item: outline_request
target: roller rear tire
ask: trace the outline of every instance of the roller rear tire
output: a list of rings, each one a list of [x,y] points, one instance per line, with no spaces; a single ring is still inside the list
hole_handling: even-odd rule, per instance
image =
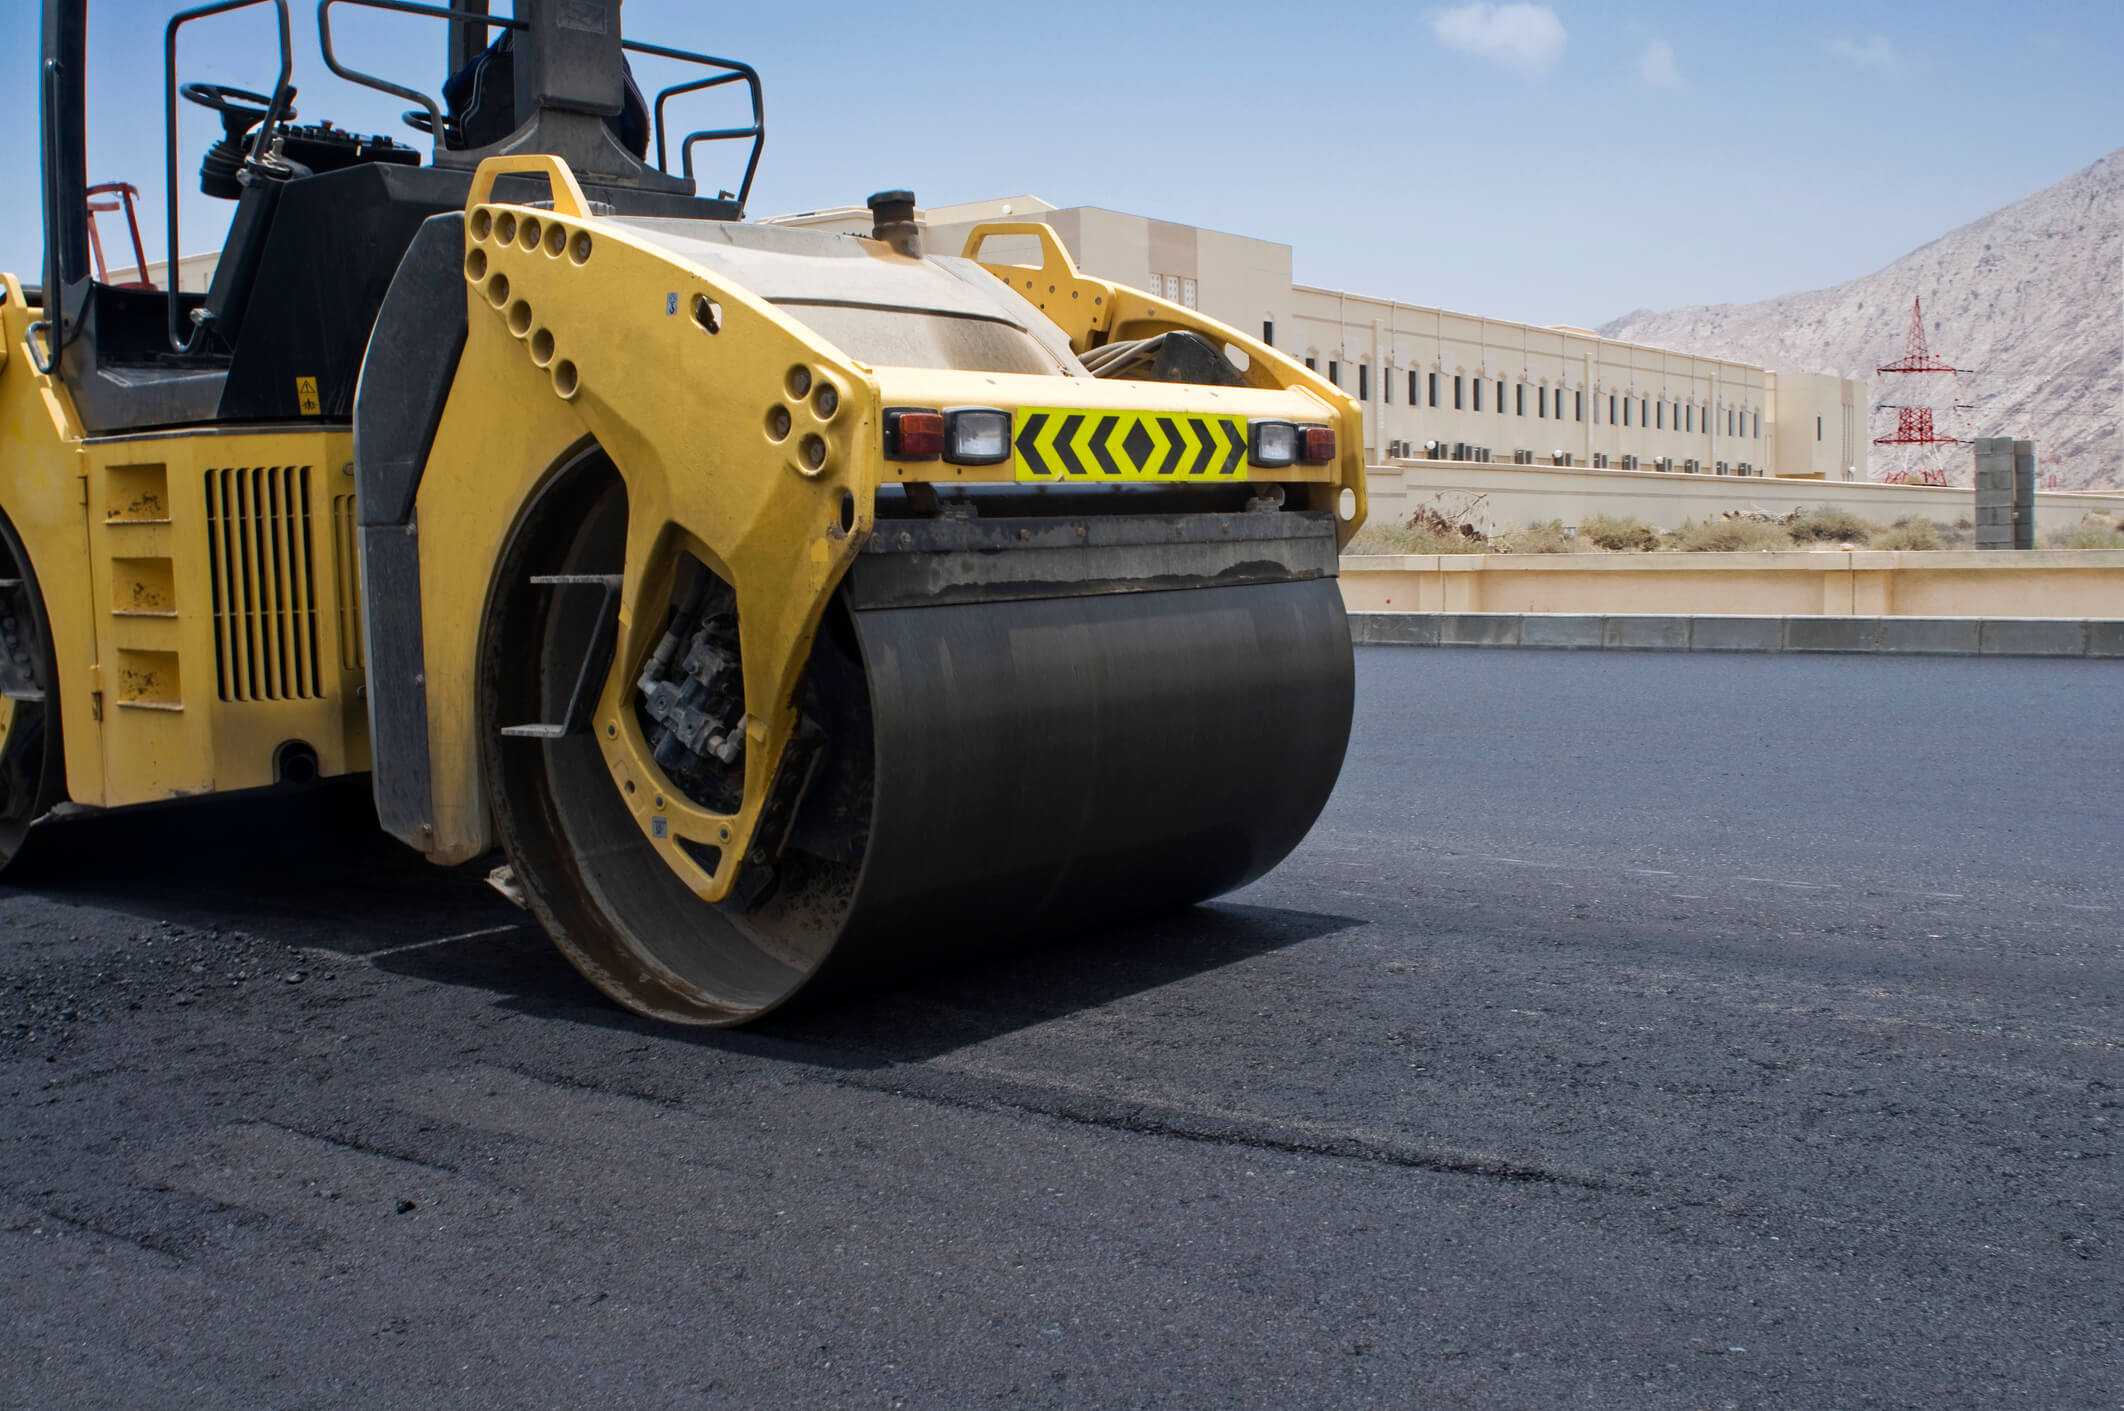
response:
[[[56,671],[48,620],[30,560],[11,523],[0,515],[0,581],[17,585],[0,590],[0,685],[9,693],[0,697],[0,875],[16,878],[24,864],[31,830],[65,799]]]

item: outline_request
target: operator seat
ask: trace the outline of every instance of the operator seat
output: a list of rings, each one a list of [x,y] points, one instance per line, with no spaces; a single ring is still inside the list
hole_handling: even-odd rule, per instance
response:
[[[481,148],[501,142],[518,129],[513,31],[505,30],[479,56],[447,80],[442,91],[447,108],[444,145],[457,150]],[[620,112],[605,119],[615,138],[638,160],[646,160],[651,134],[648,106],[628,66],[624,71],[624,90]]]

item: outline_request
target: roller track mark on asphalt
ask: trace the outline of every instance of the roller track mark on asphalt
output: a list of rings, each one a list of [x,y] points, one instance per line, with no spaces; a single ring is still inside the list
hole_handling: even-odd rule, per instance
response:
[[[1742,874],[1681,873],[1671,869],[1580,863],[1471,852],[1366,834],[1344,834],[1364,840],[1355,842],[1309,839],[1293,860],[1316,867],[1373,868],[1381,857],[1395,854],[1456,862],[1532,868],[1561,872],[1583,872],[1644,881],[1671,880],[1678,884],[1736,882],[1771,886],[1803,893],[1847,891],[1863,895],[1914,897],[1928,901],[1967,902],[1968,893],[1896,885],[1863,876],[1838,882],[1816,882]],[[2087,914],[2114,914],[2121,909],[2113,904],[2076,903],[2037,897],[2025,902],[2032,908],[2048,907]],[[1712,894],[1671,894],[1674,900],[1711,900]],[[1330,857],[1322,853],[1340,853],[1354,856]]]
[[[870,1078],[838,1075],[822,1079],[832,1085],[970,1111],[1006,1111],[1125,1134],[1209,1145],[1360,1162],[1450,1176],[1475,1177],[1508,1184],[1550,1186],[1635,1195],[1651,1194],[1650,1188],[1611,1180],[1592,1172],[1514,1160],[1490,1153],[1418,1146],[1359,1132],[1324,1130],[1313,1125],[1244,1114],[1201,1111],[1117,1097],[1063,1085],[924,1066],[902,1066]]]
[[[182,1267],[188,1262],[182,1254],[164,1244],[155,1237],[130,1235],[86,1219],[68,1215],[45,1206],[35,1206],[35,1218],[46,1219],[76,1234],[120,1244],[150,1255],[174,1267]],[[5,1233],[33,1235],[37,1233],[34,1229],[11,1227]]]
[[[1406,901],[1376,892],[1359,891],[1332,887],[1318,887],[1314,889],[1326,894],[1341,896],[1363,901],[1389,904],[1406,911],[1410,909]]]
[[[353,953],[318,947],[301,947],[305,954],[337,961],[374,962],[385,958],[414,953],[443,946],[535,929],[533,923],[527,921],[410,943],[367,952]]]
[[[2048,1026],[2048,1032],[2026,1026],[2003,1023],[1960,1023],[1898,1015],[1874,1015],[1833,1010],[1830,1017],[1838,1022],[1871,1029],[1907,1029],[1988,1040],[2004,1039],[2020,1043],[2049,1043],[2059,1048],[2100,1053],[2113,1052],[2118,1044],[2112,1030],[2100,1026],[2059,1024]]]
[[[463,1175],[462,1171],[456,1166],[365,1142],[360,1139],[262,1117],[247,1118],[247,1123],[367,1156],[452,1175]]]
[[[664,1111],[682,1110],[687,1106],[683,1099],[639,1089],[512,1064],[499,1065],[517,1077],[560,1090],[643,1103]]]

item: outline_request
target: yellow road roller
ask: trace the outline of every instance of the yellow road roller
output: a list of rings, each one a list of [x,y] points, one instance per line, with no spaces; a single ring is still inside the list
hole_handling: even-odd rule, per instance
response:
[[[84,144],[86,0],[43,0],[41,84],[46,261],[39,285],[0,277],[0,851],[13,862],[33,829],[68,815],[369,773],[382,827],[441,865],[504,852],[526,906],[587,978],[629,1009],[682,1024],[740,1024],[825,979],[906,971],[942,951],[1205,900],[1264,874],[1302,840],[1334,786],[1349,735],[1354,671],[1335,558],[1365,513],[1360,408],[1291,358],[1185,307],[1081,272],[1045,224],[980,226],[957,255],[928,252],[910,193],[873,196],[867,235],[745,220],[765,133],[759,76],[749,65],[621,35],[619,0],[518,0],[511,15],[395,0],[321,0],[314,17],[329,70],[408,103],[406,141],[297,114],[288,0],[220,0],[172,15],[163,34],[166,259],[113,275],[97,218],[133,204],[123,183],[90,184]],[[178,111],[189,101],[221,119],[196,181],[234,210],[207,288],[180,290]],[[353,68],[334,47],[333,24],[362,9],[437,20],[445,48],[440,89]],[[280,60],[255,91],[181,80],[228,14],[256,7],[278,16]],[[719,88],[752,113],[735,127],[667,132],[673,100]],[[695,158],[729,152],[737,189],[702,195]],[[645,95],[632,62],[688,65],[680,81]]]

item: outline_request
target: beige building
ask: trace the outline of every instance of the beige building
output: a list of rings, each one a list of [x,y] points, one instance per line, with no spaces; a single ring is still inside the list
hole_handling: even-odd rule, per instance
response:
[[[1790,373],[1604,339],[1586,330],[1524,324],[1294,283],[1289,245],[1093,207],[1057,208],[1034,196],[1020,196],[923,211],[929,250],[956,254],[972,224],[998,219],[1044,220],[1087,272],[1160,294],[1264,339],[1322,372],[1366,405],[1367,451],[1374,462],[1457,460],[1753,476],[1776,475],[1865,480],[1868,408],[1864,384],[1816,374]],[[850,208],[777,218],[783,223],[867,232],[868,211]]]

